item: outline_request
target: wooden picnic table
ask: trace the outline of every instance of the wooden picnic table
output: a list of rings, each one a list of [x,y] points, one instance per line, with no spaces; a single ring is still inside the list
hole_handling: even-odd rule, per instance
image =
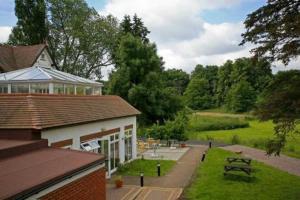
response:
[[[228,163],[244,163],[248,165],[250,165],[252,160],[253,159],[248,158],[238,157],[228,157],[227,159]]]
[[[229,164],[231,165],[225,165],[224,168],[225,173],[223,174],[225,175],[228,173],[226,172],[233,171],[241,171],[247,173],[245,174],[251,175],[252,170],[251,166],[247,165],[235,165]]]

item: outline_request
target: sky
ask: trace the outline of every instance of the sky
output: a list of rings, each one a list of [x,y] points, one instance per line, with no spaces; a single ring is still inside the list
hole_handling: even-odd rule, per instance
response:
[[[237,58],[250,56],[249,50],[254,47],[250,44],[243,46],[238,45],[242,39],[241,34],[245,31],[243,23],[249,13],[254,11],[266,3],[266,0],[86,0],[89,6],[93,7],[102,15],[112,14],[121,20],[125,14],[132,15],[136,13],[144,21],[145,25],[151,32],[149,36],[151,41],[156,43],[158,50],[158,54],[164,58],[166,68],[173,68],[182,69],[187,72],[191,72],[197,64],[210,65],[220,65],[229,59],[233,60]],[[6,42],[12,26],[14,26],[17,20],[14,14],[14,0],[0,0],[0,42]],[[300,59],[291,62],[286,68],[282,63],[274,63],[273,72],[284,69],[300,68]]]

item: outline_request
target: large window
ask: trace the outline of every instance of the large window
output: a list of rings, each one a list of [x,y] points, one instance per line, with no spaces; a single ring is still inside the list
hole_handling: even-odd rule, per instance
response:
[[[19,83],[17,84],[12,84],[11,87],[11,93],[29,93],[29,84],[23,83]]]
[[[65,94],[72,95],[76,94],[75,93],[75,89],[74,85],[69,84],[65,84]]]
[[[32,83],[30,87],[31,93],[49,93],[49,84],[45,83]]]
[[[132,129],[127,129],[129,130],[125,130],[125,161],[128,161],[132,159]]]
[[[79,95],[84,95],[85,94],[84,90],[86,89],[82,86],[77,86],[76,89],[76,94]]]
[[[94,95],[101,95],[101,87],[95,87],[94,90]]]
[[[113,170],[117,168],[119,164],[120,160],[119,155],[119,133],[115,134],[114,134],[110,136],[110,169]]]
[[[64,94],[64,85],[63,84],[59,84],[55,83],[53,86],[53,93],[56,94]]]
[[[86,87],[85,88],[85,95],[92,95],[93,93],[93,88],[88,86]]]
[[[6,84],[0,84],[0,93],[8,93],[8,85]]]

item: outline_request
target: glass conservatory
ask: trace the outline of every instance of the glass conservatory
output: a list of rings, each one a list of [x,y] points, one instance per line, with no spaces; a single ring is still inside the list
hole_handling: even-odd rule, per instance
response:
[[[0,74],[0,93],[36,93],[55,94],[78,95],[101,95],[102,91],[103,84],[98,82],[76,76],[74,75],[59,71],[51,67],[39,67],[32,67],[23,69]]]

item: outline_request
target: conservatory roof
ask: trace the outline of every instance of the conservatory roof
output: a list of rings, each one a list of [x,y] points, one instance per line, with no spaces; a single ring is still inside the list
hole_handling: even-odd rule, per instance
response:
[[[3,82],[25,82],[23,81],[29,82],[48,81],[52,81],[65,82],[75,84],[84,84],[97,85],[101,86],[104,84],[91,80],[87,79],[67,73],[57,70],[51,67],[47,67],[36,66],[28,68],[27,68],[0,74],[0,83]]]

